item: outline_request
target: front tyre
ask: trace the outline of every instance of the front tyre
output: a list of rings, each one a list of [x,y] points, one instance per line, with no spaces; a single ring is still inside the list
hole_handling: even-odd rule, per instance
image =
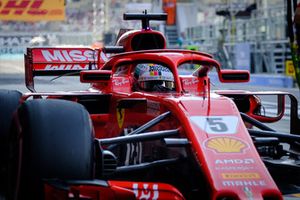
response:
[[[8,140],[14,112],[17,110],[22,94],[18,91],[14,90],[10,90],[0,89],[0,193],[2,193],[6,191],[5,185],[7,181],[7,172],[8,152],[9,142]]]
[[[14,131],[17,139],[18,146],[17,151],[15,148],[13,155],[18,154],[15,152],[20,152],[15,160],[20,158],[16,168],[22,169],[16,175],[15,194],[18,199],[43,199],[43,181],[47,179],[59,179],[63,180],[78,179],[83,180],[92,179],[94,175],[94,165],[93,130],[89,115],[83,106],[73,102],[62,100],[48,100],[40,99],[26,101],[18,110],[18,115],[16,121],[20,127]],[[18,134],[18,130],[22,130]]]

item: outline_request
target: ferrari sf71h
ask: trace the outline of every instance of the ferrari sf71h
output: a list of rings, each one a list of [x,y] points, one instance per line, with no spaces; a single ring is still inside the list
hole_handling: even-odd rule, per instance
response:
[[[167,49],[165,37],[160,32],[152,30],[149,25],[149,20],[166,20],[166,14],[124,14],[124,20],[142,20],[142,30],[130,30],[120,35],[115,46],[101,49],[60,47],[28,48],[25,56],[26,86],[31,92],[22,94],[18,91],[0,90],[1,148],[1,193],[8,199],[141,199],[145,200],[174,199],[214,199],[218,200],[255,199],[280,199],[299,195],[300,168],[300,131],[297,99],[289,93],[281,92],[254,92],[230,90],[211,90],[210,71],[215,71],[220,81],[226,83],[237,83],[250,81],[249,71],[221,69],[220,64],[209,54],[189,50]],[[81,82],[92,84],[87,91],[50,92],[36,92],[33,79],[37,76],[65,76],[78,74]],[[264,124],[279,121],[284,115],[286,97],[291,104],[290,117],[290,133],[280,133]],[[259,96],[277,95],[278,111],[275,116],[265,116]],[[181,74],[191,70],[195,71],[187,76]]]

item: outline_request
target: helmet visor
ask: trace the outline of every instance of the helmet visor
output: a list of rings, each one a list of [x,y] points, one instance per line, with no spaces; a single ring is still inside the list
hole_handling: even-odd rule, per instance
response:
[[[139,82],[139,85],[140,89],[147,91],[153,91],[164,92],[173,91],[175,90],[175,86],[173,81],[167,81],[157,80],[155,81],[143,81]]]

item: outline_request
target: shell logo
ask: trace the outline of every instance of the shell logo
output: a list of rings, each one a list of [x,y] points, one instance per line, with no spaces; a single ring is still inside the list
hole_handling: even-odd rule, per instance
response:
[[[248,145],[244,142],[242,140],[231,137],[215,137],[213,138],[209,138],[205,143],[206,148],[210,149],[217,153],[242,153],[247,147],[248,149]]]

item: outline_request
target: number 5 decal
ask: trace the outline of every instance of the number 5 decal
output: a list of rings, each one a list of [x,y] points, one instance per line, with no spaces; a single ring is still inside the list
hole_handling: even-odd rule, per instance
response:
[[[224,132],[228,131],[228,127],[227,126],[225,122],[224,124],[223,118],[219,117],[209,117],[211,118],[207,118],[207,120],[211,130],[215,132]]]
[[[209,134],[235,134],[236,132],[238,122],[238,118],[235,116],[208,116],[210,117],[204,116],[193,116],[189,118],[194,124]]]

